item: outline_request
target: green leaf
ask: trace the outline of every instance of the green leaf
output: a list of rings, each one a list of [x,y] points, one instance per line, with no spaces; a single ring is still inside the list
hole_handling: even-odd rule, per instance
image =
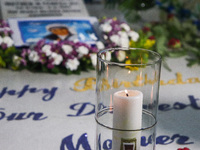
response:
[[[167,38],[164,36],[160,36],[162,37],[156,38],[156,51],[162,55],[164,55],[168,49],[166,46],[166,44]]]
[[[168,71],[172,71],[168,64],[167,64],[165,60],[163,60],[162,63],[163,67],[167,69]]]
[[[2,58],[0,55],[0,67],[6,68],[4,67],[6,67],[6,63]]]
[[[169,53],[169,57],[181,57],[186,55],[187,54],[183,51],[179,51],[175,52],[171,52]]]
[[[51,69],[51,72],[56,74],[59,73],[59,67],[53,66],[55,67]]]
[[[187,66],[191,67],[192,66],[196,64],[200,63],[200,62],[195,59],[187,58],[189,59],[185,59],[188,61]]]
[[[164,37],[168,36],[168,31],[166,31],[165,27],[161,25],[156,25],[158,26],[153,27],[153,29],[152,29],[155,36],[157,37],[166,36]]]

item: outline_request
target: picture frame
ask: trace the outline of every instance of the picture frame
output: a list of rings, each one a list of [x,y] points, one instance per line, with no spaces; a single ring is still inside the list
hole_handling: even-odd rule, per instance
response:
[[[95,42],[99,40],[99,33],[97,33],[97,31],[98,21],[96,17],[50,17],[46,18],[42,17],[36,18],[12,18],[8,19],[8,24],[9,22],[10,27],[14,32],[12,36],[13,39],[16,47],[27,46],[29,46],[39,41],[45,39],[47,43],[48,42],[53,42],[61,40],[75,41],[83,42],[91,45],[96,43]]]

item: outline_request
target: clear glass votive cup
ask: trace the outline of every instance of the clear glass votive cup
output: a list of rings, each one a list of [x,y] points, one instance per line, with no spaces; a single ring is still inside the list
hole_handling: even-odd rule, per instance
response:
[[[162,60],[160,55],[154,51],[136,48],[111,48],[109,49],[101,50],[97,55],[96,100],[95,114],[96,124],[96,133],[95,150],[145,150],[155,150],[155,146],[157,117],[157,109],[159,96],[160,74]]]

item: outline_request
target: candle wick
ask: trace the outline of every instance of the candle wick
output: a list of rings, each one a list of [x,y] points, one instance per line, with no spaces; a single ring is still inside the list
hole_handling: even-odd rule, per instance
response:
[[[126,94],[127,98],[129,96],[127,92]]]

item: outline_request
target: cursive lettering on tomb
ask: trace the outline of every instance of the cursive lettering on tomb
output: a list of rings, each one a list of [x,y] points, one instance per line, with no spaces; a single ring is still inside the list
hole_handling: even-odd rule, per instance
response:
[[[155,79],[149,79],[147,74],[145,74],[142,78],[138,75],[135,80],[131,81],[120,81],[117,79],[113,79],[112,83],[109,83],[107,79],[102,79],[102,85],[101,90],[107,90],[111,88],[116,88],[123,87],[127,88],[134,87],[138,87],[150,84],[154,84],[155,83]],[[170,85],[178,85],[193,84],[200,83],[200,79],[198,77],[194,77],[188,78],[184,80],[181,73],[179,72],[177,72],[175,76],[175,79],[169,79],[168,81],[160,80],[160,84],[161,86]],[[87,91],[90,90],[95,90],[96,82],[96,78],[92,77],[87,77],[89,78],[83,78],[79,80],[74,83],[74,91],[81,92]]]
[[[30,94],[39,93],[37,92],[42,92],[43,94],[42,100],[44,101],[48,101],[52,99],[55,95],[58,88],[57,87],[53,87],[50,89],[46,88],[42,88],[30,87],[30,85],[24,85],[21,90],[18,91],[14,89],[10,89],[7,87],[3,87],[0,92],[0,99],[2,98],[6,95],[13,96],[17,96],[17,98],[20,98],[24,96],[24,95],[29,93]]]

